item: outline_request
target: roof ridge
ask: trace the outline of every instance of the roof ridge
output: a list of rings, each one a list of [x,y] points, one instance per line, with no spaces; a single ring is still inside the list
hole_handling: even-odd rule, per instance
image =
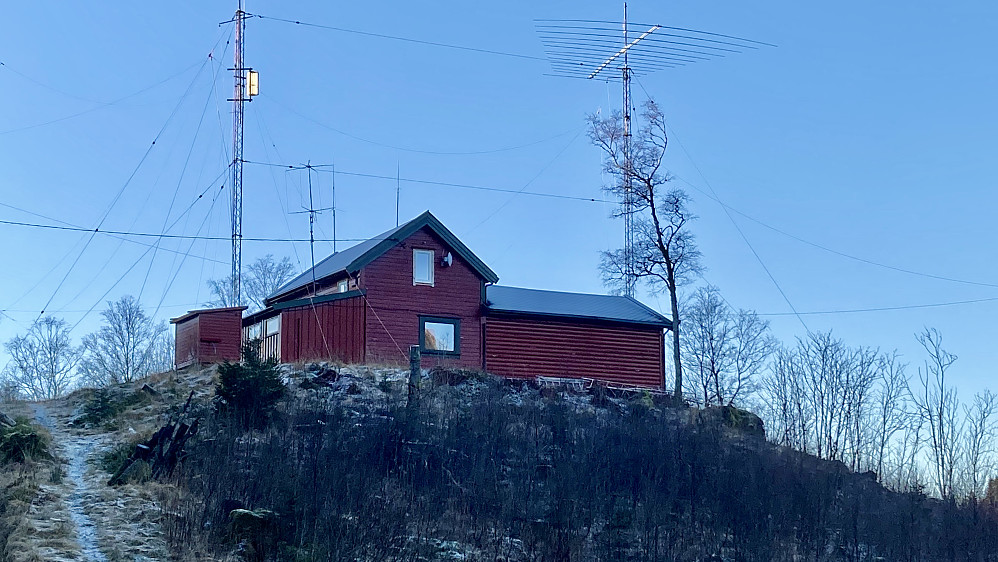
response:
[[[503,285],[493,284],[492,287],[513,289],[526,291],[556,293],[560,294],[577,295],[604,297],[609,297],[630,298],[623,295],[617,295],[597,293],[587,293],[575,291],[570,291],[546,289],[542,289],[521,287],[517,287],[509,285]]]

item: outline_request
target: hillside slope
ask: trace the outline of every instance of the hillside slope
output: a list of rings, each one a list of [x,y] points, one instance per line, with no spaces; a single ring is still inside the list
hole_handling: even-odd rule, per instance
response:
[[[772,445],[759,435],[758,418],[740,410],[702,411],[670,408],[666,398],[638,392],[613,397],[601,392],[535,386],[461,371],[434,371],[423,382],[417,399],[408,404],[405,372],[370,369],[324,369],[314,366],[312,371],[292,373],[291,390],[268,428],[248,432],[207,409],[199,440],[178,476],[185,498],[170,510],[176,516],[165,524],[175,547],[195,545],[201,552],[242,552],[245,557],[319,560],[998,560],[998,511],[986,506],[961,506],[934,501],[919,493],[897,494],[884,489],[871,476],[853,474],[840,463],[823,461]]]
[[[8,560],[507,560],[998,560],[998,510],[989,504],[962,506],[932,500],[919,493],[898,494],[885,489],[869,476],[850,473],[844,466],[771,445],[761,435],[758,418],[736,409],[701,411],[669,407],[667,398],[641,392],[610,395],[600,391],[535,386],[467,372],[435,370],[422,380],[417,397],[409,402],[406,371],[360,367],[336,368],[317,366],[280,368],[289,388],[269,426],[249,430],[214,408],[215,370],[169,374],[100,392],[86,391],[46,404],[3,406],[14,413],[31,416],[49,428],[57,460],[35,463],[28,509],[16,519],[6,553]],[[105,482],[133,448],[180,408],[189,396],[201,426],[177,472],[156,482],[140,471],[125,486],[109,487]]]

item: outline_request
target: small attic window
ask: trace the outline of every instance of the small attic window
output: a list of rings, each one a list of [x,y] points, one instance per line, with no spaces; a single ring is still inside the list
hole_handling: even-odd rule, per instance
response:
[[[341,280],[338,284],[338,289],[337,289],[339,293],[344,293],[348,291],[349,287],[349,285],[348,280]]]
[[[430,250],[413,249],[413,285],[434,285],[434,252]]]

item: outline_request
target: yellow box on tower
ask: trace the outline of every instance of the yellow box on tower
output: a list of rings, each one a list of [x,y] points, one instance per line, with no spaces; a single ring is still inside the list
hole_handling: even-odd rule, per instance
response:
[[[249,70],[247,76],[247,91],[248,97],[252,97],[259,94],[259,73],[253,70]]]

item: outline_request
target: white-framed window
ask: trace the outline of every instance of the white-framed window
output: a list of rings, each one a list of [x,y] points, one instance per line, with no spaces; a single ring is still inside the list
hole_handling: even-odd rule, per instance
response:
[[[434,283],[434,250],[429,250],[413,249],[413,284],[418,285],[423,284],[432,286]]]
[[[249,340],[260,339],[262,327],[261,323],[256,323],[251,325],[247,329],[247,339]]]
[[[341,280],[338,284],[338,289],[337,289],[339,293],[344,293],[348,291],[349,289],[349,284],[348,280]]]
[[[276,334],[280,332],[281,319],[280,315],[265,320],[265,335],[267,336]]]

